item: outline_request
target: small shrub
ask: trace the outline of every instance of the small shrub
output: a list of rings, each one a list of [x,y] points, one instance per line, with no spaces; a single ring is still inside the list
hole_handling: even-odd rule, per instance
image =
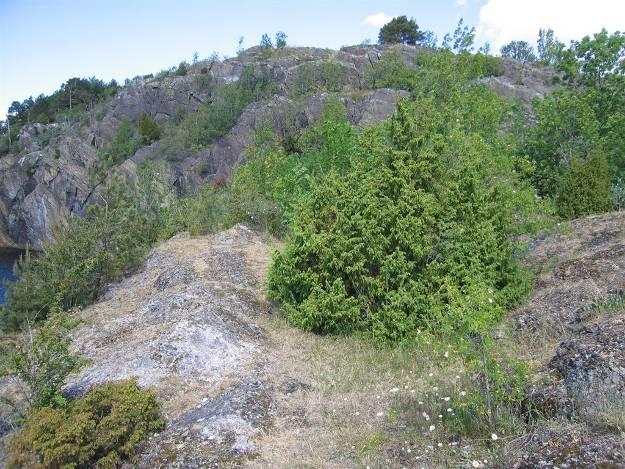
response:
[[[493,434],[506,435],[510,436],[522,432],[528,419],[535,417],[528,403],[526,391],[529,385],[528,371],[526,365],[511,358],[499,349],[500,343],[477,343],[466,357],[466,372],[471,381],[466,383],[465,393],[449,403],[444,403],[444,408],[451,408],[452,412],[441,411],[445,416],[445,428],[459,437],[488,438]]]
[[[149,435],[164,428],[165,422],[161,414],[154,392],[141,389],[135,381],[129,380],[93,388],[86,396],[71,402],[67,408],[56,408],[45,407],[31,412],[27,417],[23,428],[13,436],[10,443],[8,467],[119,467],[123,461],[132,456],[137,445]]]
[[[396,88],[410,91],[415,87],[416,75],[415,70],[405,65],[400,55],[397,51],[392,51],[383,55],[381,59],[368,68],[365,73],[364,81],[367,88]]]
[[[181,61],[175,72],[175,75],[178,76],[186,76],[189,68],[187,63],[183,61],[182,63]]]
[[[143,145],[143,139],[135,135],[135,127],[133,123],[128,117],[124,116],[117,130],[113,141],[101,148],[98,152],[98,154],[103,164],[103,171],[111,167],[124,161],[135,153]]]
[[[15,345],[3,355],[5,359],[0,365],[0,376],[15,376],[26,386],[25,395],[26,401],[31,408],[36,409],[46,406],[61,406],[66,402],[60,391],[67,376],[79,368],[81,360],[71,355],[69,351],[70,340],[68,331],[76,325],[76,321],[67,313],[61,312],[57,309],[38,329],[34,330],[29,322],[24,335],[18,337]]]
[[[298,68],[298,72],[293,84],[292,94],[295,96],[301,96],[314,93],[327,92],[334,92],[342,90],[344,73],[342,66],[336,62],[325,60],[318,63],[307,63],[303,64]]]
[[[92,206],[84,218],[72,217],[54,230],[51,240],[44,245],[43,250],[37,257],[26,256],[17,263],[16,272],[17,279],[7,290],[0,325],[3,329],[15,330],[26,321],[43,320],[50,311],[86,305],[94,301],[110,281],[121,278],[127,270],[141,262],[146,249],[159,238],[166,219],[171,196],[169,185],[164,181],[157,167],[140,168],[138,181],[134,182],[124,178],[111,178],[101,195],[106,206]]]
[[[614,210],[625,210],[625,180],[619,179],[614,183],[612,184],[610,196]]]
[[[147,113],[143,112],[140,117],[138,125],[140,133],[143,139],[143,144],[148,145],[159,139],[161,132],[159,127],[156,123]]]
[[[181,198],[177,204],[171,209],[168,219],[163,229],[166,235],[172,235],[180,231],[188,231],[192,236],[213,233],[229,225],[224,223],[227,218],[229,201],[228,195],[222,188],[214,187],[212,183],[207,183],[195,194]]]
[[[610,185],[608,163],[604,153],[596,148],[586,160],[575,158],[560,182],[555,199],[557,212],[562,218],[571,219],[591,214],[604,212],[610,209],[612,205],[610,198]]]
[[[276,43],[276,48],[278,49],[282,49],[286,47],[287,45],[287,34],[281,31],[276,33],[275,37]]]

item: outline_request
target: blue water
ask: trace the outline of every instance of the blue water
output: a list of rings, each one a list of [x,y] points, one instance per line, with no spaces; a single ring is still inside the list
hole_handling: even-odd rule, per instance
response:
[[[0,304],[4,303],[5,284],[4,284],[5,280],[14,280],[13,269],[14,262],[19,258],[20,251],[10,250],[0,250]]]

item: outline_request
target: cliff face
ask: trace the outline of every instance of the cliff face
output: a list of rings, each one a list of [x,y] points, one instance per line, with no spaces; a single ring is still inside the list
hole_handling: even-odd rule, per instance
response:
[[[255,131],[269,121],[277,135],[284,135],[295,120],[295,126],[306,127],[318,119],[328,95],[320,94],[294,100],[290,93],[302,65],[330,59],[339,64],[343,73],[340,96],[347,108],[350,121],[357,125],[386,118],[393,111],[398,98],[407,94],[403,91],[385,89],[369,91],[363,89],[364,76],[367,69],[391,50],[397,50],[407,64],[412,63],[421,49],[403,46],[381,48],[376,46],[354,46],[335,51],[312,48],[288,48],[275,58],[263,59],[259,48],[253,48],[232,59],[221,62],[204,61],[191,66],[187,75],[159,77],[134,80],[103,108],[90,113],[77,124],[33,124],[22,129],[18,142],[22,149],[18,154],[0,158],[0,247],[23,247],[28,244],[37,250],[49,236],[52,229],[69,214],[82,214],[87,205],[97,203],[99,186],[90,179],[90,170],[98,162],[97,149],[106,141],[110,140],[123,117],[138,118],[144,111],[158,122],[186,115],[208,100],[216,86],[237,81],[245,65],[250,64],[271,77],[275,85],[275,94],[267,101],[253,103],[246,108],[232,129],[220,140],[175,162],[168,162],[172,180],[179,190],[194,190],[203,180],[219,175],[229,176],[233,166],[242,159],[246,146],[252,141]],[[504,96],[516,96],[526,101],[547,91],[551,78],[547,72],[530,68],[518,70],[518,65],[506,62],[505,72],[502,76],[489,79],[487,83]],[[147,159],[159,158],[160,143],[142,148],[119,167],[123,171],[133,175],[137,164]]]

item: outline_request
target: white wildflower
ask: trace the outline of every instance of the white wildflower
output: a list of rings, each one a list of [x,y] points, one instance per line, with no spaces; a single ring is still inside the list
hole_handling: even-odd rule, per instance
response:
[[[498,440],[498,436],[494,433],[491,434],[491,439],[494,441]]]
[[[434,426],[436,425],[430,425],[429,430],[430,432],[434,431],[436,427]]]

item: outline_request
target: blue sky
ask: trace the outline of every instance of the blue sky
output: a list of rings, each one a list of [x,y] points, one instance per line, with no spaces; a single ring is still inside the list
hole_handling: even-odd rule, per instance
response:
[[[0,116],[12,101],[54,91],[65,80],[73,76],[123,80],[141,74],[151,73],[190,59],[196,50],[203,59],[215,51],[223,55],[234,56],[239,37],[243,35],[245,48],[257,44],[262,34],[282,30],[287,33],[289,45],[337,48],[343,45],[360,43],[368,37],[375,42],[381,19],[403,14],[414,17],[421,28],[434,31],[440,38],[453,29],[461,15],[469,25],[478,26],[478,44],[487,40],[499,47],[512,29],[517,35],[516,39],[527,38],[534,42],[539,26],[553,26],[558,36],[558,22],[564,30],[566,40],[598,30],[603,18],[615,23],[611,29],[625,30],[625,0],[594,0],[592,11],[599,11],[601,17],[592,20],[586,7],[592,2],[569,0],[452,0],[435,1],[399,0],[392,1],[326,0],[203,1],[197,0],[0,0]],[[539,10],[531,12],[533,2]]]

